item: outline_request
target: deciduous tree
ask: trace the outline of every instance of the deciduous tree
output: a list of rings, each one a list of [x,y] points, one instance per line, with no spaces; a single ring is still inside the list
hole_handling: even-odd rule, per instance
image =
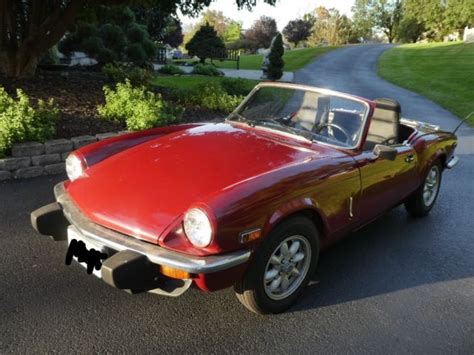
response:
[[[415,43],[421,36],[425,29],[423,24],[413,17],[405,16],[401,21],[398,28],[397,33],[397,39],[402,42],[410,42]]]
[[[250,29],[246,33],[244,37],[256,43],[260,47],[269,48],[272,40],[278,32],[277,27],[276,21],[272,18],[267,16],[262,16],[254,22]]]
[[[300,42],[307,40],[311,33],[311,29],[313,25],[312,21],[301,19],[297,19],[291,21],[287,24],[283,30],[283,33],[288,41],[294,44],[296,48]]]

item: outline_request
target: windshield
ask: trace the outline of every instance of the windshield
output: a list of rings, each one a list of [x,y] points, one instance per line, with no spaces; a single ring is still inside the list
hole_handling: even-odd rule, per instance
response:
[[[243,106],[230,115],[229,119],[246,122],[251,125],[260,125],[273,129],[302,136],[312,141],[321,142],[343,147],[354,147],[358,144],[363,128],[363,124],[367,111],[367,105],[359,100],[322,91],[307,90],[275,86],[262,86],[249,97]]]

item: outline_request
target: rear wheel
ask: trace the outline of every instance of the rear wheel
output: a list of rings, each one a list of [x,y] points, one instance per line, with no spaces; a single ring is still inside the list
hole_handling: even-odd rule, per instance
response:
[[[437,160],[429,169],[423,184],[411,195],[405,203],[405,206],[409,214],[415,217],[419,217],[426,216],[432,209],[437,199],[441,183],[442,173],[441,163]]]
[[[258,314],[279,313],[287,309],[294,303],[305,287],[316,268],[319,252],[319,242],[317,229],[309,219],[303,216],[296,216],[282,223],[270,233],[243,278],[235,286],[235,291],[238,299],[248,309]]]

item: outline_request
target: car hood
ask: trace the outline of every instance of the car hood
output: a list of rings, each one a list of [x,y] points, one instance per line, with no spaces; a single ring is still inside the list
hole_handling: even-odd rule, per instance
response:
[[[308,148],[309,143],[299,144],[296,139],[271,134],[258,130],[225,123],[208,124],[186,129],[153,139],[114,155],[86,170],[87,176],[70,183],[67,188],[70,195],[84,214],[97,223],[125,234],[156,243],[164,230],[191,207],[201,204],[205,204],[208,197],[224,192],[229,186],[245,182],[252,178],[290,165],[297,164],[312,156],[322,153]]]

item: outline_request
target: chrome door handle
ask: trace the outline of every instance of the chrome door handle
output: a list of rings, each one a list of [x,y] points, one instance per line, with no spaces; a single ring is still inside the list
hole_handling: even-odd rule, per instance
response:
[[[414,154],[410,154],[405,157],[405,162],[409,163],[413,161],[414,161],[415,157]]]

